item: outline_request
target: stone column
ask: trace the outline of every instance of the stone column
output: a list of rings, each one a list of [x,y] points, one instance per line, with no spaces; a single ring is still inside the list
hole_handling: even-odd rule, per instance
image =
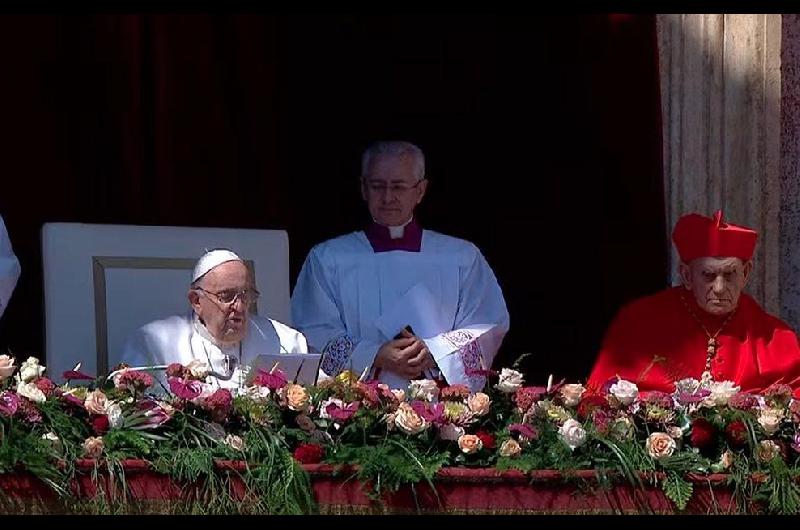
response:
[[[778,313],[781,307],[780,220],[781,201],[780,152],[781,70],[781,14],[679,14],[675,15],[658,15],[658,28],[663,116],[665,205],[669,232],[680,215],[693,211],[710,215],[720,207],[731,222],[752,226],[760,232],[760,240],[755,260],[755,266],[748,290],[769,312]],[[671,244],[671,270],[676,271],[678,258]],[[673,283],[677,282],[677,272],[673,272]]]
[[[781,195],[780,214],[780,268],[781,316],[796,330],[800,330],[800,14],[783,14],[782,19],[781,75],[781,94],[780,191]]]

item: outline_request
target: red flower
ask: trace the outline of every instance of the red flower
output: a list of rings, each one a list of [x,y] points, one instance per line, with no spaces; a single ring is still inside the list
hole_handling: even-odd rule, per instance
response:
[[[131,370],[127,370],[115,376],[114,380],[116,388],[125,389],[131,389],[137,391],[142,392],[154,384],[154,380],[152,376],[142,371]]]
[[[185,372],[186,372],[185,368],[182,364],[178,363],[171,363],[166,370],[166,375],[170,378],[174,377],[178,378],[182,378],[186,375]]]
[[[293,454],[294,458],[299,462],[303,464],[315,464],[320,463],[325,454],[325,449],[320,445],[308,443],[303,443],[296,448]]]
[[[470,392],[469,388],[465,385],[461,384],[454,384],[456,385],[445,386],[440,389],[440,394],[439,398],[442,400],[461,400],[466,398],[469,396]]]
[[[101,435],[107,432],[110,428],[109,421],[107,416],[103,414],[104,415],[91,415],[90,420],[92,427],[96,434]]]
[[[254,385],[266,387],[272,390],[277,390],[287,386],[288,380],[284,372],[279,369],[275,369],[272,373],[262,369],[259,369],[257,374],[253,381]]]
[[[727,425],[726,432],[726,436],[730,445],[735,448],[742,448],[747,442],[747,428],[743,421],[739,420],[736,420]]]
[[[704,418],[697,418],[692,421],[691,427],[690,440],[692,446],[702,450],[710,448],[714,444],[716,437],[716,430],[710,422]]]
[[[763,394],[765,398],[770,402],[778,406],[787,406],[793,395],[793,390],[789,385],[783,384],[775,383],[766,388]]]
[[[43,393],[47,397],[51,396],[56,388],[56,385],[49,379],[45,377],[40,377],[33,382]]]
[[[597,409],[604,409],[608,407],[608,403],[605,397],[595,394],[590,395],[585,395],[581,400],[577,408],[578,416],[583,419],[587,418]]]
[[[72,370],[63,372],[62,376],[66,381],[75,380],[93,380],[96,378],[90,375],[89,375],[77,370]]]
[[[514,395],[513,399],[521,411],[526,412],[536,400],[538,400],[540,396],[546,392],[546,389],[542,387],[523,387],[518,389]]]
[[[489,433],[485,431],[481,430],[476,433],[476,435],[481,441],[484,449],[494,449],[496,446],[495,438]]]
[[[201,395],[203,388],[203,386],[201,382],[193,380],[189,381],[183,380],[176,377],[170,377],[168,380],[169,387],[171,392],[180,399],[191,400]]]
[[[228,415],[232,407],[233,398],[231,392],[227,389],[219,388],[212,395],[205,399],[205,407],[209,409],[215,421],[223,421]]]

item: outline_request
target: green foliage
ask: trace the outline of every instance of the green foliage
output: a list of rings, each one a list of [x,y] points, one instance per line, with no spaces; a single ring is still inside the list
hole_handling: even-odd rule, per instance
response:
[[[397,492],[403,485],[411,485],[425,481],[433,488],[432,481],[437,471],[449,462],[449,457],[447,453],[436,451],[420,452],[414,443],[398,439],[388,438],[378,445],[354,446],[343,446],[327,459],[327,463],[347,465],[358,462],[357,478],[366,486],[365,490],[370,497],[377,500],[387,493]]]
[[[684,479],[682,475],[674,471],[668,473],[662,483],[662,487],[667,497],[675,503],[679,510],[685,510],[688,502],[691,498],[693,493],[693,484]]]
[[[800,513],[800,489],[797,485],[797,473],[792,471],[781,458],[773,458],[768,464],[770,472],[765,482],[756,489],[755,500],[766,501],[770,513],[789,515]]]

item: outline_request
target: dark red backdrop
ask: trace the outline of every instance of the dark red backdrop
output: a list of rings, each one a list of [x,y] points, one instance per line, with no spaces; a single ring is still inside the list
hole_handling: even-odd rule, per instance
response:
[[[2,185],[0,207],[23,267],[21,282],[0,325],[0,345],[20,356],[43,352],[40,228],[47,221],[280,228],[290,231],[292,282],[311,244],[359,226],[366,219],[357,190],[359,152],[374,138],[406,138],[419,144],[428,154],[431,186],[420,216],[427,227],[473,240],[483,249],[505,291],[513,322],[499,362],[507,362],[525,351],[534,354],[525,365],[529,375],[544,378],[549,372],[579,378],[587,373],[606,324],[623,301],[665,286],[666,272],[655,16],[500,17],[496,16],[326,16],[120,15],[94,16],[5,16],[0,19]]]

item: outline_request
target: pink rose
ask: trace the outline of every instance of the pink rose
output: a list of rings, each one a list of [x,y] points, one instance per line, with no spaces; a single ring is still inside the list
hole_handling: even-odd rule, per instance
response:
[[[7,355],[0,355],[0,382],[6,379],[12,375],[16,368],[14,365],[15,359]]]
[[[671,456],[676,448],[676,443],[673,437],[666,433],[662,432],[654,432],[647,438],[646,447],[649,456],[655,459],[661,459]]]
[[[93,414],[102,415],[106,415],[107,404],[108,404],[106,395],[99,389],[88,393],[84,402],[84,406],[89,413]]]

